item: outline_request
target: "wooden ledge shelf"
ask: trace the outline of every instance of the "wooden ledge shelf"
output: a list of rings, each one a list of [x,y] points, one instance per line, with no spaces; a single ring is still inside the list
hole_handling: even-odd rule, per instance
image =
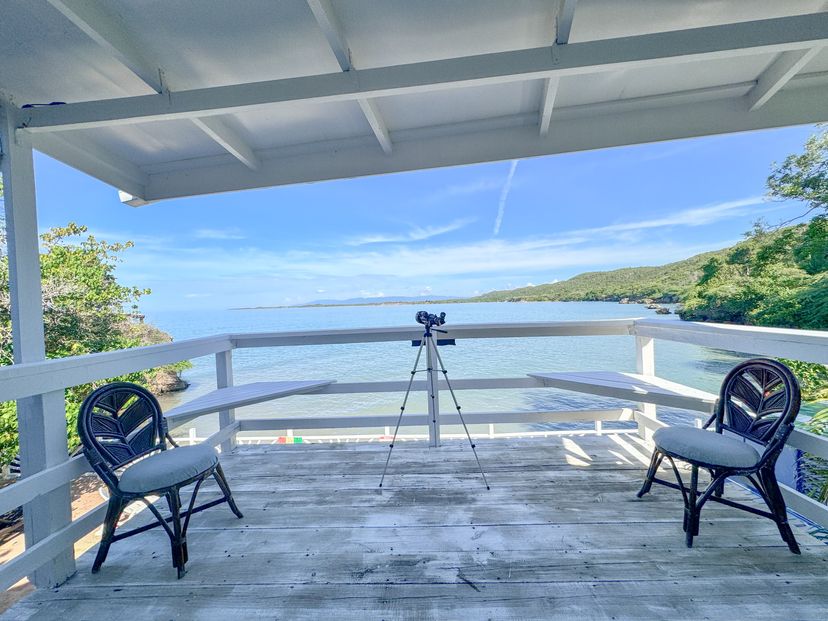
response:
[[[603,371],[580,371],[578,372],[543,373],[528,373],[529,376],[541,382],[543,386],[643,403],[648,403],[703,412],[712,412],[717,395],[654,376],[648,376],[630,373]]]
[[[202,415],[246,406],[293,395],[310,393],[334,383],[336,380],[307,380],[305,381],[288,381],[256,382],[217,389],[172,409],[165,413],[166,418],[175,425],[179,425]]]

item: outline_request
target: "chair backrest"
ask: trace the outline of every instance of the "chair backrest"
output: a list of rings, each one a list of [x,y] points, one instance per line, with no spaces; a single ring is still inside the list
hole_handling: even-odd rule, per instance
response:
[[[788,367],[775,360],[760,358],[741,362],[729,372],[722,384],[717,407],[716,432],[726,430],[767,447],[773,442],[775,446],[782,446],[793,429],[794,421],[800,409],[801,397],[799,383]]]
[[[109,485],[117,481],[114,471],[151,452],[166,449],[167,426],[157,399],[146,389],[136,384],[125,382],[115,382],[96,389],[84,401],[81,407],[78,420],[78,432],[87,457],[95,470]]]

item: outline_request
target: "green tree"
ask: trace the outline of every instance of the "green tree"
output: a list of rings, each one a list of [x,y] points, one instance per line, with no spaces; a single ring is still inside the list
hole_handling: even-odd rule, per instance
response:
[[[828,208],[828,131],[824,131],[809,138],[806,142],[802,153],[788,156],[781,165],[776,166],[767,181],[769,195],[774,198],[799,200],[805,202],[811,210]]]
[[[148,294],[150,290],[124,286],[117,281],[115,271],[123,253],[133,246],[132,242],[110,244],[89,235],[86,227],[71,223],[65,227],[55,228],[42,235],[41,270],[43,297],[43,311],[47,357],[54,358],[101,352],[173,340],[163,332],[135,321],[133,312],[142,296]],[[8,262],[4,247],[0,248],[0,364],[11,364],[13,360]],[[0,463],[8,463],[18,452],[16,410],[14,401],[0,404]],[[76,421],[80,405],[87,394],[100,383],[72,387],[66,390],[66,404],[68,439],[70,450],[77,446]],[[162,376],[176,375],[190,363],[179,364],[116,378],[137,382],[153,388]]]

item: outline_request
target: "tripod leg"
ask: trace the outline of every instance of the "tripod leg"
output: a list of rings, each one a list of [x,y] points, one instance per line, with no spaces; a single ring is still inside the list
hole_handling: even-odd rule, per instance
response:
[[[437,348],[436,343],[431,343],[431,346],[438,362],[439,368],[443,375],[455,406],[459,417],[466,434],[473,453],[487,490],[490,489],[486,476],[476,452],[476,446],[473,441],[461,411],[461,407],[458,402],[450,382],[448,378],[447,371]]]
[[[423,349],[427,340],[423,338],[420,344],[413,368],[411,372],[409,382],[405,394],[390,446],[385,465],[379,486],[381,488],[383,484],[384,480],[390,460],[391,454],[393,450],[406,406],[417,370]]]

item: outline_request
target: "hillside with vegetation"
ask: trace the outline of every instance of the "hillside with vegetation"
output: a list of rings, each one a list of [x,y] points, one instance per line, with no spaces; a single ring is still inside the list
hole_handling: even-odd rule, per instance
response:
[[[630,301],[649,299],[656,302],[669,303],[681,301],[703,274],[703,268],[710,260],[724,256],[728,249],[696,255],[684,260],[660,266],[632,267],[606,271],[586,272],[563,281],[509,290],[494,291],[466,300],[472,302],[530,301],[620,301],[626,299]]]

